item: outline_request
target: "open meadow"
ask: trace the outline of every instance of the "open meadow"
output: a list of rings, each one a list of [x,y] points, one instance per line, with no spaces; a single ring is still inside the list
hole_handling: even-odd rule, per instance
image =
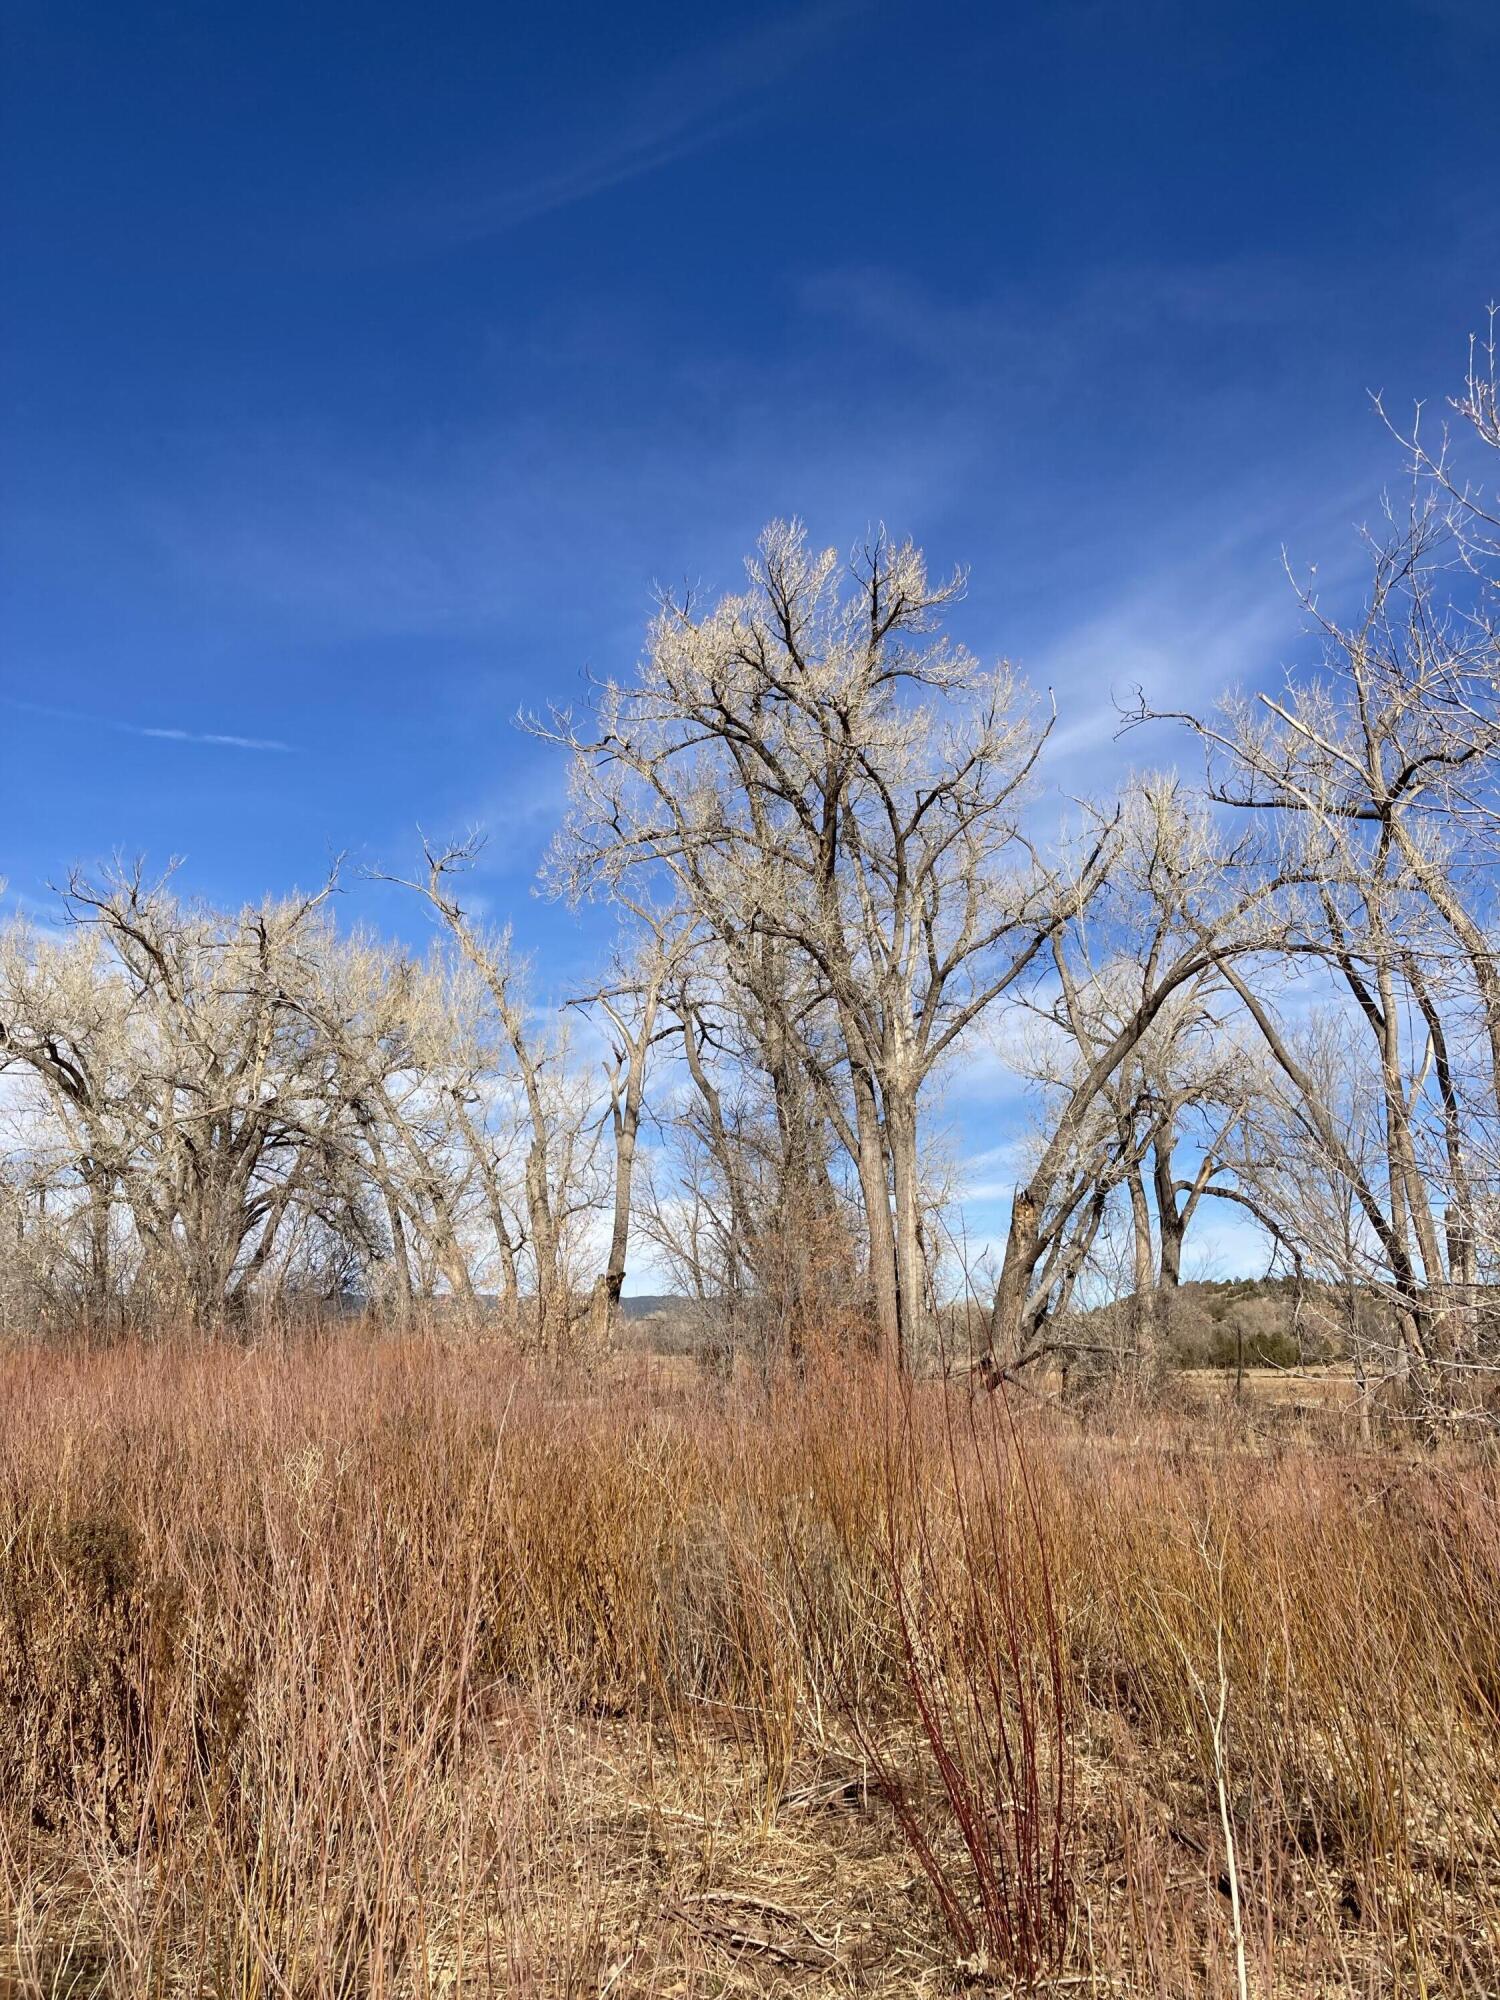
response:
[[[619,1367],[582,1387],[524,1369],[498,1342],[358,1327],[265,1346],[177,1342],[15,1348],[0,1364],[0,1990],[15,1996],[279,1996],[913,1994],[974,1990],[1156,1995],[1486,1994],[1500,1986],[1500,1469],[1477,1451],[1397,1439],[1370,1451],[1262,1410],[1168,1418],[891,1381],[836,1355],[769,1389]]]

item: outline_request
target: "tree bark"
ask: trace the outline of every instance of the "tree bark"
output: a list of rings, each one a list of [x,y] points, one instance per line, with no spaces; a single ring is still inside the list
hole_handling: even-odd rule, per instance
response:
[[[895,1235],[893,1228],[886,1151],[873,1082],[867,1070],[853,1065],[858,1151],[857,1165],[867,1222],[869,1274],[878,1351],[892,1367],[900,1369],[902,1358],[902,1318]]]
[[[891,1162],[895,1207],[895,1254],[899,1320],[899,1356],[902,1366],[912,1368],[918,1357],[924,1311],[925,1277],[920,1235],[920,1177],[917,1146],[917,1118],[915,1102],[907,1093],[889,1093],[886,1100],[886,1130]]]

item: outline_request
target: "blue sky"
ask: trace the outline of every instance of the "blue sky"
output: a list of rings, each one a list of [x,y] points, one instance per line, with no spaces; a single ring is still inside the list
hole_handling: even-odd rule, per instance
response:
[[[1356,575],[1352,535],[1396,466],[1366,396],[1439,398],[1457,384],[1467,336],[1500,286],[1500,205],[1494,198],[1500,10],[1488,0],[1387,4],[822,4],[768,7],[177,4],[1,0],[0,873],[25,903],[75,860],[183,854],[190,889],[232,900],[318,878],[331,851],[401,862],[414,828],[492,830],[480,890],[538,952],[540,985],[560,992],[602,948],[598,921],[539,905],[529,883],[560,801],[562,771],[509,723],[518,704],[574,697],[585,671],[629,668],[657,578],[728,588],[764,519],[799,512],[820,540],[847,544],[877,518],[973,571],[960,636],[1058,688],[1065,786],[1105,786],[1128,756],[1170,759],[1177,745],[1113,744],[1110,696],[1137,681],[1173,700],[1275,675],[1304,645],[1279,562],[1283,543],[1335,592]],[[1004,1123],[1000,1081],[956,1115],[972,1153]],[[363,886],[348,907],[415,928],[417,915]]]

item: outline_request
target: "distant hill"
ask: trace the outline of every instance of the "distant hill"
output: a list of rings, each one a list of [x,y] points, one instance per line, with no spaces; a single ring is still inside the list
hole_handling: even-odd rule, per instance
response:
[[[1345,1299],[1331,1287],[1287,1277],[1186,1282],[1166,1298],[1164,1345],[1168,1362],[1182,1368],[1229,1368],[1242,1358],[1246,1366],[1291,1366],[1335,1360],[1343,1354],[1347,1332]],[[1116,1316],[1134,1310],[1133,1297],[1095,1309],[1099,1315]],[[1375,1324],[1383,1309],[1373,1296],[1359,1308]]]
[[[629,1321],[647,1319],[657,1315],[676,1318],[691,1309],[691,1301],[672,1294],[641,1294],[621,1296],[620,1304],[621,1317]]]
[[[1164,1342],[1168,1364],[1187,1369],[1233,1367],[1241,1356],[1246,1366],[1289,1366],[1339,1359],[1343,1351],[1345,1302],[1332,1288],[1286,1278],[1187,1281],[1168,1297]],[[702,1308],[693,1300],[673,1293],[623,1296],[620,1306],[625,1344],[678,1353],[695,1349],[703,1339]],[[1107,1325],[1134,1311],[1134,1299],[1127,1297],[1079,1314],[1080,1322]],[[1374,1324],[1382,1309],[1373,1296],[1363,1309]]]

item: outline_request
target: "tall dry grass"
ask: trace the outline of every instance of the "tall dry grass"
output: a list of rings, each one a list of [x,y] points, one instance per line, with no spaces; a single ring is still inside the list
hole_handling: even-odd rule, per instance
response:
[[[1500,1986],[1500,1480],[1493,1462],[1252,1441],[1207,1419],[1092,1431],[933,1387],[907,1397],[848,1365],[752,1394],[620,1381],[565,1395],[487,1344],[350,1329],[282,1346],[14,1350],[0,1362],[0,1988],[27,1995],[349,1996],[949,1990],[957,1980],[1145,1994],[1483,1992]]]

